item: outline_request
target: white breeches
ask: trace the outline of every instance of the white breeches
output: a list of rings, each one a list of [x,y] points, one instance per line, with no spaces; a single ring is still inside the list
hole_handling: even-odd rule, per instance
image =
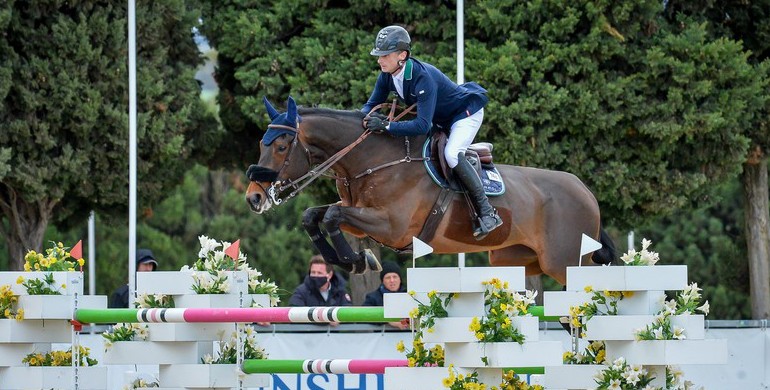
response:
[[[445,158],[450,168],[454,168],[458,163],[458,154],[466,151],[468,147],[473,141],[483,121],[483,108],[477,112],[470,116],[456,122],[452,125],[444,152]]]

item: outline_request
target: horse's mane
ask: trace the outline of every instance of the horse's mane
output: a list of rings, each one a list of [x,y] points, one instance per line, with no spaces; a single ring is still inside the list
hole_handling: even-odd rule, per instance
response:
[[[298,114],[301,116],[322,116],[340,120],[354,120],[361,121],[365,114],[358,110],[341,110],[316,107],[298,107]]]

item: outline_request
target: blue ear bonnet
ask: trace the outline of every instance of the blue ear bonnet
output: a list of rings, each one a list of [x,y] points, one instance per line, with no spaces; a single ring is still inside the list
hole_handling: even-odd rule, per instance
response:
[[[267,110],[267,112],[271,120],[271,125],[281,125],[296,129],[301,121],[301,117],[297,113],[297,109],[296,104],[292,97],[288,97],[287,108],[287,112],[279,114],[265,96],[263,97],[263,101]],[[294,131],[284,128],[269,127],[263,137],[262,142],[263,145],[268,146],[274,142],[280,135],[289,134],[295,135]]]

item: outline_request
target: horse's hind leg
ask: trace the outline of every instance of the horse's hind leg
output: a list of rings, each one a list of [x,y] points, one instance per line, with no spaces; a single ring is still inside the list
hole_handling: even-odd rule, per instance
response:
[[[357,273],[363,273],[369,270],[376,271],[380,271],[381,267],[380,263],[369,249],[356,253],[352,249],[340,230],[340,224],[343,218],[340,206],[332,205],[327,209],[323,219],[323,223],[328,233],[339,260],[337,264],[350,272]]]
[[[327,240],[323,232],[319,227],[322,219],[329,207],[328,205],[324,206],[314,207],[306,209],[303,213],[302,222],[304,228],[308,234],[314,246],[328,263],[338,265],[341,264],[336,252]]]

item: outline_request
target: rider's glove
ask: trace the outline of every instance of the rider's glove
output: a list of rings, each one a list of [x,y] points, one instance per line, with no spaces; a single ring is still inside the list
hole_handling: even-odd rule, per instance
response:
[[[373,117],[371,116],[364,118],[364,126],[366,129],[375,133],[381,133],[389,129],[389,122],[378,117]]]

